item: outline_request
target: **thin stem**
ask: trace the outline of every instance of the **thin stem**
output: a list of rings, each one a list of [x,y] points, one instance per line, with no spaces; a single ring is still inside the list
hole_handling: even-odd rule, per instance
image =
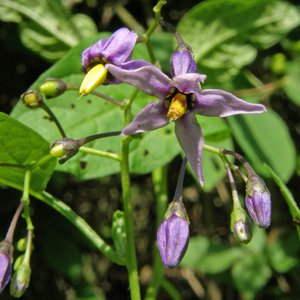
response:
[[[187,158],[185,156],[182,162],[178,177],[176,188],[174,195],[174,199],[180,199],[182,196],[183,183],[184,179],[185,171],[187,162]]]
[[[23,260],[23,262],[28,263],[26,264],[30,265],[30,258],[33,246],[32,248],[33,232],[33,230],[31,229],[32,230],[28,230],[27,234],[27,238],[26,249]]]
[[[66,137],[66,134],[60,123],[53,112],[52,111],[46,104],[45,102],[42,102],[40,107],[48,114],[51,120],[53,120],[60,133],[63,136],[61,137]]]
[[[156,58],[155,58],[153,50],[149,41],[151,35],[158,26],[161,19],[161,11],[162,7],[168,2],[165,0],[159,0],[155,6],[154,5],[153,11],[155,15],[155,18],[151,25],[149,27],[147,31],[142,36],[143,41],[146,45],[147,49],[150,59],[151,62],[154,63],[156,62]]]
[[[90,94],[101,98],[120,107],[123,107],[124,105],[123,103],[107,95],[100,93],[96,91],[92,91]],[[73,90],[77,91],[79,90],[79,86],[76,86],[72,84],[67,84],[67,89],[69,90]]]
[[[117,3],[114,5],[114,9],[116,13],[123,23],[129,27],[130,28],[134,29],[135,32],[139,34],[140,33],[144,32],[144,29],[142,25],[135,19],[133,15],[129,13],[129,11],[124,8],[125,7]]]
[[[109,259],[113,262],[120,265],[124,265],[124,261],[120,258],[119,258],[115,252],[97,233],[79,216],[68,206],[60,200],[56,198],[50,194],[46,192],[39,193],[31,190],[31,195],[42,201],[48,205],[62,215],[72,223],[91,243]]]
[[[121,157],[117,154],[95,149],[87,147],[80,147],[79,151],[83,153],[95,155],[101,157],[103,157],[111,159],[118,161],[122,160],[121,159]]]
[[[128,272],[131,297],[132,300],[141,300],[140,291],[138,276],[135,244],[134,229],[132,209],[130,191],[130,186],[129,163],[129,139],[125,138],[122,143],[122,153],[120,166],[121,168],[121,176],[122,194],[124,211],[125,221],[125,227],[127,242],[127,268]]]
[[[171,298],[171,299],[176,300],[180,300],[182,299],[179,293],[176,288],[176,287],[173,286],[169,281],[165,279],[164,281],[163,279],[162,286],[167,293],[168,293]]]
[[[115,131],[113,132],[109,132],[101,133],[93,135],[78,139],[78,142],[80,146],[81,146],[92,141],[103,138],[108,137],[121,135],[121,131]]]
[[[0,163],[0,167],[6,167],[21,168],[21,169],[25,168],[25,166],[20,164],[8,163]]]
[[[13,240],[13,237],[18,220],[21,213],[23,209],[24,205],[23,201],[22,203],[21,201],[16,211],[12,220],[5,238],[5,240],[11,244],[12,244]]]
[[[234,209],[241,208],[241,204],[240,203],[236,186],[231,170],[228,164],[226,164],[226,168],[227,174],[230,184],[232,192],[233,203],[234,205]]]
[[[164,214],[167,208],[167,201],[168,197],[167,192],[167,166],[157,169],[152,172],[152,178],[154,186],[155,197],[156,203],[156,232],[163,219]],[[158,292],[158,290],[164,277],[164,271],[156,244],[154,244],[154,261],[153,272],[151,280],[146,292],[145,300],[155,300]]]

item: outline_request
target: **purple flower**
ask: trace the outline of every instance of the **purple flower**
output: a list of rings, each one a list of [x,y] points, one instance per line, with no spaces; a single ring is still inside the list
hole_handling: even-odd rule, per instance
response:
[[[246,102],[225,91],[221,90],[211,89],[202,91],[200,85],[206,79],[205,75],[196,73],[196,64],[189,50],[176,50],[173,54],[171,60],[171,79],[158,68],[146,62],[140,61],[133,61],[123,64],[121,68],[111,64],[106,65],[107,70],[116,78],[121,81],[128,83],[138,88],[148,94],[156,96],[159,100],[149,104],[137,114],[133,121],[123,129],[122,135],[132,135],[136,133],[152,130],[165,126],[171,121],[175,121],[175,133],[180,144],[187,157],[189,162],[202,186],[204,182],[202,166],[202,150],[204,142],[203,134],[199,125],[195,118],[195,114],[200,114],[205,116],[220,117],[225,117],[238,114],[246,114],[261,113],[267,110],[260,104],[254,104]]]
[[[249,174],[249,176],[246,189],[247,189],[245,201],[246,206],[250,216],[254,222],[260,227],[266,228],[270,226],[271,220],[271,198],[270,193],[265,184],[262,178],[257,175],[255,172]]]
[[[121,28],[116,31],[108,38],[101,39],[93,45],[83,51],[82,56],[82,65],[85,72],[87,73],[80,87],[80,94],[84,95],[88,94],[96,87],[101,84],[116,83],[120,82],[108,74],[105,65],[108,63],[121,67],[123,63],[127,62],[131,57],[132,52],[137,39],[137,34],[126,28]]]
[[[5,240],[0,243],[0,294],[9,282],[11,277],[12,267],[11,248],[11,244]]]

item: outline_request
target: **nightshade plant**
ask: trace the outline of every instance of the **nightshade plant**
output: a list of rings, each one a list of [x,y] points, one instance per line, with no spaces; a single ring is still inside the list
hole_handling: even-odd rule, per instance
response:
[[[19,159],[15,159],[19,154],[13,153],[0,159],[0,168],[10,168],[16,172],[0,183],[14,182],[13,187],[24,191],[6,238],[0,244],[0,293],[10,282],[10,294],[15,297],[23,296],[30,283],[31,267],[30,261],[33,254],[34,230],[30,212],[30,195],[46,203],[67,219],[104,255],[112,262],[127,268],[131,300],[141,299],[131,192],[130,172],[135,173],[131,164],[132,152],[137,151],[138,162],[142,165],[149,151],[144,145],[146,137],[173,126],[177,140],[173,138],[171,146],[164,152],[169,162],[180,150],[168,157],[168,149],[177,147],[174,143],[178,141],[183,157],[173,198],[167,206],[166,174],[159,168],[153,168],[154,187],[157,200],[156,221],[157,242],[154,247],[153,275],[145,294],[145,300],[155,299],[161,285],[171,294],[170,287],[164,279],[163,268],[174,268],[178,267],[188,248],[190,237],[190,226],[193,222],[186,209],[183,190],[185,173],[188,164],[200,190],[205,184],[204,150],[218,158],[227,177],[232,196],[230,228],[236,238],[234,242],[249,243],[255,234],[253,223],[262,228],[268,228],[271,223],[271,195],[263,179],[243,156],[223,145],[217,147],[205,143],[202,129],[205,125],[205,117],[214,117],[212,124],[222,118],[237,115],[268,114],[265,105],[246,101],[222,89],[203,89],[207,76],[198,72],[192,46],[181,36],[179,31],[162,22],[160,12],[166,1],[160,0],[154,8],[155,20],[142,35],[126,27],[121,27],[111,34],[73,49],[71,54],[82,52],[75,58],[77,66],[81,63],[80,74],[74,83],[72,76],[60,78],[42,76],[39,82],[21,95],[22,111],[25,106],[30,114],[40,116],[40,124],[50,119],[57,129],[55,133],[48,136],[49,145],[43,138],[20,123],[5,115],[0,115],[2,123],[7,125],[3,135],[7,137],[10,133],[9,128],[17,128],[23,147],[32,140],[32,152]],[[114,213],[111,234],[113,246],[108,243],[65,203],[46,192],[45,187],[55,168],[56,158],[59,163],[58,170],[80,165],[79,175],[108,159],[118,164],[122,191],[122,210]],[[108,121],[107,129],[100,132],[90,132],[92,127],[85,128],[84,135],[79,138],[75,128],[86,120],[80,117],[72,123],[72,117],[54,108],[56,103],[63,103],[68,92],[77,97],[72,106],[65,105],[65,110],[74,110],[80,115],[88,105],[86,98],[106,100],[97,107],[109,115],[110,110],[118,111]],[[150,41],[154,32],[160,25],[167,28],[176,42],[168,58],[170,65],[169,71],[160,67]],[[21,212],[26,224],[27,233],[24,245],[12,271],[12,250],[14,229]],[[103,150],[95,149],[102,143],[112,139],[116,140],[117,146]],[[245,201],[241,201],[236,182],[236,178],[243,183]],[[103,159],[86,164],[85,156],[94,155]],[[144,56],[138,57],[140,46],[145,46],[144,53],[149,54],[150,62]],[[117,91],[112,97],[109,92],[120,85],[120,98]],[[295,206],[293,212],[295,219],[300,216]],[[156,139],[154,149],[160,147],[160,139]],[[115,173],[113,164],[107,175]],[[272,175],[281,186],[280,179]],[[47,128],[38,128],[46,133]],[[100,128],[105,128],[106,124],[101,124]],[[172,129],[168,134],[173,136]]]

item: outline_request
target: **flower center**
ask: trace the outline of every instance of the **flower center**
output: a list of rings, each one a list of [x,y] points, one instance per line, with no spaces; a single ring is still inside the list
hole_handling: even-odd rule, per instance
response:
[[[102,64],[98,64],[88,71],[84,78],[80,87],[79,93],[82,95],[86,95],[90,93],[99,85],[103,84],[107,78],[107,69]]]
[[[175,121],[181,117],[183,116],[183,115],[187,110],[187,95],[183,94],[182,94],[178,92],[178,93],[175,94],[170,103],[170,105],[168,109],[167,116],[168,117],[170,121]]]

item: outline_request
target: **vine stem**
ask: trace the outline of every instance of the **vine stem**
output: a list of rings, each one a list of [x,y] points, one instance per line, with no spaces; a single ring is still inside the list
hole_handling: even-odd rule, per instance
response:
[[[167,167],[166,166],[157,169],[152,172],[152,179],[154,187],[155,198],[156,204],[156,233],[158,228],[164,217],[164,214],[167,208],[168,193],[167,188]],[[154,251],[154,261],[152,278],[146,292],[145,300],[155,300],[160,286],[164,278],[164,268],[163,268],[156,243],[155,242]]]
[[[141,299],[139,282],[138,277],[137,262],[135,246],[135,239],[132,208],[130,188],[131,184],[130,182],[129,165],[129,152],[130,138],[127,137],[122,140],[122,148],[120,165],[121,171],[121,176],[122,196],[124,212],[125,220],[125,227],[127,243],[126,242],[127,249],[126,253],[127,257],[127,267],[129,279],[129,283],[131,296],[131,300],[139,300]],[[130,122],[131,112],[131,107],[132,99],[127,102],[127,104],[124,109],[124,123],[127,124]]]

